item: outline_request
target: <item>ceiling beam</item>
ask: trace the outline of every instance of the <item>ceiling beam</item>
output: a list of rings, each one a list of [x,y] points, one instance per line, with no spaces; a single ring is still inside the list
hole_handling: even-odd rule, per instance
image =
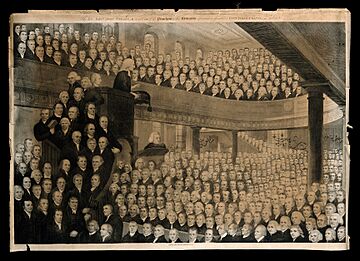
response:
[[[290,67],[300,74],[305,81],[304,86],[319,83],[326,83],[329,85],[329,89],[326,93],[327,95],[340,105],[344,105],[346,100],[345,85],[344,81],[334,72],[321,56],[306,39],[302,33],[291,23],[284,22],[280,23],[256,23],[238,22],[236,24],[247,32],[281,60]]]

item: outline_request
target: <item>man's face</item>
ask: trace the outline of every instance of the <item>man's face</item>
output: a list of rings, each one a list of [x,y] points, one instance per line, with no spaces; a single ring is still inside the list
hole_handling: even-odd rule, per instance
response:
[[[28,41],[27,44],[28,48],[33,51],[35,50],[35,41]]]
[[[20,39],[23,43],[24,42],[27,40],[27,33],[23,31],[23,32],[20,33]]]
[[[82,185],[82,179],[83,181],[82,177],[76,177],[74,180],[74,185],[77,187],[81,187]]]
[[[71,209],[76,210],[77,210],[78,206],[78,200],[76,199],[70,199],[69,205]]]
[[[74,91],[74,95],[73,93],[74,98],[76,101],[80,101],[82,99],[83,95],[83,90],[80,88],[76,88]]]
[[[111,207],[109,205],[105,205],[103,208],[103,213],[105,217],[108,217],[112,212]]]
[[[36,56],[40,57],[41,58],[45,57],[44,56],[45,50],[44,52],[44,47],[38,46],[37,48],[36,46],[35,52]]]
[[[170,81],[171,81],[171,85],[174,87],[178,82],[178,78],[176,77],[172,77]]]
[[[98,142],[99,144],[99,148],[102,150],[106,148],[107,144],[107,139],[105,137],[101,137]]]
[[[18,165],[19,164],[21,163],[23,159],[23,155],[20,153],[15,153],[15,161]]]
[[[62,130],[67,130],[69,128],[70,124],[69,119],[68,121],[65,117],[64,119],[66,120],[62,120],[60,123]]]
[[[61,52],[56,51],[56,53],[55,51],[53,56],[55,61],[59,61],[57,62],[61,61]]]
[[[136,223],[134,222],[130,222],[129,227],[129,232],[133,234],[134,232],[135,234],[138,228]]]
[[[325,215],[320,215],[317,220],[317,224],[319,228],[325,227],[327,225],[326,222],[327,224],[327,219]]]
[[[185,86],[186,88],[187,89],[191,89],[192,87],[192,82],[188,80],[188,82],[187,80]]]
[[[88,113],[91,115],[95,115],[95,110],[96,112],[95,105],[93,104],[89,104],[88,109]]]
[[[85,169],[87,165],[87,161],[86,157],[79,157],[78,161],[78,165],[79,167],[84,169],[84,167]]]
[[[338,191],[337,193],[336,191],[336,198],[338,202],[342,202],[344,199],[344,193],[342,191]]]
[[[106,129],[108,126],[108,118],[106,117],[101,117],[100,120],[100,126],[104,129]]]
[[[184,83],[186,80],[186,74],[182,73],[181,73],[179,77],[180,77],[180,82]]]
[[[71,107],[70,109],[69,107],[68,114],[69,118],[72,120],[76,119],[78,115],[78,111],[77,107]]]
[[[93,157],[92,161],[92,165],[94,169],[96,169],[100,167],[101,163],[101,161],[99,157]]]
[[[310,241],[314,243],[318,242],[318,234],[314,232],[310,232],[309,239]]]
[[[32,159],[30,162],[30,167],[33,171],[34,170],[39,168],[39,161],[35,159]]]
[[[54,217],[54,218],[56,222],[61,223],[62,221],[63,215],[62,211],[56,211]]]
[[[30,213],[31,213],[33,209],[33,205],[31,201],[25,201],[24,204],[24,210]]]
[[[77,62],[77,56],[75,55],[70,55],[69,60],[70,64],[75,65]]]
[[[49,35],[45,35],[44,40],[46,45],[50,45],[51,43],[51,36]]]
[[[87,145],[89,149],[93,151],[96,147],[96,140],[88,140]]]
[[[63,198],[62,193],[58,192],[60,191],[55,191],[57,192],[54,192],[53,199],[54,202],[59,205],[60,204],[61,204]]]
[[[24,55],[26,50],[26,45],[23,43],[19,43],[18,48],[18,52],[22,55]]]
[[[19,167],[19,171],[21,175],[25,175],[27,171],[27,167],[25,163],[22,162],[20,163],[18,169]]]
[[[91,233],[96,231],[96,223],[94,222],[89,222],[88,226],[87,227],[89,232]]]
[[[150,224],[144,224],[143,227],[143,233],[146,235],[148,235],[152,233],[152,228]]]
[[[153,76],[155,72],[153,67],[149,67],[147,71],[147,73],[149,77]]]
[[[91,183],[92,187],[97,187],[100,183],[100,178],[97,176],[93,176],[91,179]]]
[[[39,206],[42,211],[47,211],[49,206],[48,199],[42,198],[41,200],[40,198]]]
[[[52,188],[52,184],[51,180],[45,180],[43,184],[43,189],[46,193],[50,193],[50,192]]]
[[[14,29],[17,34],[19,34],[21,30],[21,29],[20,25],[16,25]]]
[[[154,137],[154,144],[160,144],[161,140],[161,139],[159,134],[155,134]]]
[[[16,199],[21,200],[24,193],[23,190],[18,187],[15,187],[14,191],[14,195]]]
[[[33,155],[36,157],[40,157],[41,155],[41,147],[39,146],[34,146],[33,151]]]

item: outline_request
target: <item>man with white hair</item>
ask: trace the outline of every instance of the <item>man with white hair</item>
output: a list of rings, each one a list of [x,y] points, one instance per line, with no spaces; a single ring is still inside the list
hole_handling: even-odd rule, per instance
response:
[[[69,96],[69,97],[73,97],[73,94],[76,87],[81,87],[81,86],[80,82],[81,78],[75,71],[72,71],[68,74],[67,81],[69,84],[68,92]]]
[[[64,90],[60,92],[59,97],[60,102],[59,100],[59,102],[63,105],[64,109],[64,110],[63,114],[66,115],[67,113],[68,108],[69,106],[68,107],[70,97],[67,91]]]
[[[41,118],[38,123],[35,124],[33,129],[36,140],[41,141],[48,139],[55,133],[55,128],[52,126],[48,127],[50,113],[49,109],[42,109],[40,115]]]
[[[155,238],[153,242],[154,243],[167,243],[167,241],[164,234],[165,234],[164,227],[161,225],[156,225],[156,227],[154,229],[154,234]]]
[[[18,46],[17,47],[17,52],[15,54],[15,58],[20,59],[24,59],[25,57],[26,48],[26,44],[23,42],[19,42]]]
[[[259,225],[255,228],[254,235],[255,238],[258,243],[262,242],[266,242],[267,241],[266,239],[267,231],[265,226],[261,224]]]
[[[80,131],[74,131],[71,135],[71,141],[65,144],[62,149],[60,159],[67,159],[70,161],[72,169],[74,169],[76,165],[77,160],[80,153],[84,148],[84,147],[81,143],[81,138],[82,136]]]
[[[123,243],[136,243],[143,242],[145,238],[144,237],[143,235],[138,232],[138,224],[134,221],[130,221],[129,224],[129,232],[125,235],[124,236],[121,241]]]
[[[84,84],[86,85],[82,86],[85,90],[84,91],[84,100],[86,103],[91,102],[98,106],[102,105],[104,103],[104,99],[100,93],[96,90],[96,87],[101,87],[102,80],[101,75],[97,73],[93,73],[92,75],[91,73],[90,79],[87,77],[84,77],[85,81],[89,81],[89,84]]]
[[[61,149],[69,142],[70,142],[72,137],[71,136],[72,134],[70,128],[70,121],[67,117],[63,117],[60,121],[60,130],[56,131],[53,138],[54,139],[54,143]]]
[[[169,231],[169,243],[179,243],[183,242],[179,239],[179,234],[177,229],[175,228],[171,229]]]
[[[93,73],[90,77],[90,78],[92,85],[92,86],[96,87],[100,87],[101,83],[102,83],[102,79],[100,74],[98,73]]]
[[[123,61],[122,66],[120,70],[115,79],[113,87],[115,89],[121,90],[126,92],[130,92],[131,90],[131,73],[135,67],[134,62],[132,59],[128,58]]]

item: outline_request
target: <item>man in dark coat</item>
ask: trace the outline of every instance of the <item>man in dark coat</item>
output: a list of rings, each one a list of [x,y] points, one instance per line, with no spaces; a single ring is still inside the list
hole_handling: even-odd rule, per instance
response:
[[[31,200],[24,200],[23,203],[23,210],[20,216],[16,217],[15,222],[15,242],[18,243],[35,243],[37,234],[36,231],[36,217],[33,210],[33,204]]]
[[[55,132],[55,122],[53,127],[51,126],[49,127],[50,120],[49,119],[50,112],[49,109],[42,109],[40,114],[41,118],[38,123],[35,124],[34,129],[33,129],[36,140],[41,141],[48,139],[50,139]]]
[[[124,243],[134,243],[143,242],[145,238],[144,237],[143,235],[138,232],[138,224],[134,221],[130,221],[129,224],[129,232],[123,237],[121,241]]]
[[[62,149],[60,159],[68,159],[70,162],[71,169],[73,169],[76,167],[76,163],[80,154],[80,153],[84,148],[81,144],[81,135],[80,131],[74,131],[72,134],[72,141],[71,141],[64,145],[64,147]]]
[[[143,235],[144,237],[143,242],[146,243],[153,243],[153,242],[155,238],[155,237],[152,232],[153,225],[152,227],[152,225],[149,221],[148,223],[144,223],[143,226]]]
[[[64,222],[67,229],[67,233],[66,233],[69,238],[69,242],[78,242],[80,237],[80,235],[85,229],[85,222],[83,216],[80,209],[79,208],[79,199],[72,195],[68,201],[68,205],[64,212]]]
[[[157,225],[154,229],[154,234],[155,238],[153,242],[154,243],[166,243],[168,242],[165,237],[164,232],[165,234],[164,229],[165,228],[161,225]]]
[[[120,71],[115,78],[113,88],[116,89],[126,92],[130,92],[131,90],[131,76],[130,78],[131,72],[135,66],[134,67],[134,62],[132,59],[128,58],[123,61],[122,67]]]
[[[113,233],[112,235],[114,242],[120,242],[121,240],[123,229],[123,224],[118,215],[114,215],[113,211],[113,207],[111,204],[107,204],[103,206],[104,222],[104,224],[109,224],[111,225],[113,229]]]
[[[67,229],[65,224],[63,220],[63,211],[59,209],[58,209],[54,212],[53,217],[49,222],[47,229],[47,236],[48,234],[47,242],[50,243],[66,243],[68,238],[67,235]]]
[[[100,233],[99,228],[98,222],[95,220],[90,220],[87,225],[87,230],[83,232],[80,236],[80,242],[83,243],[100,243],[102,240]]]

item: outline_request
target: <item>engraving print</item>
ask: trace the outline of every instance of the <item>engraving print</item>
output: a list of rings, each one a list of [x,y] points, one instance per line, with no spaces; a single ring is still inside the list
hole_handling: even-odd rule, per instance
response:
[[[162,10],[154,13],[150,10],[56,11],[34,11],[24,14],[13,14],[10,18],[11,33],[9,42],[11,171],[10,176],[10,251],[32,250],[139,249],[257,249],[349,249],[347,216],[349,179],[349,147],[346,130],[348,112],[350,13],[345,9],[317,10],[291,10],[263,13],[258,10],[212,10]]]

